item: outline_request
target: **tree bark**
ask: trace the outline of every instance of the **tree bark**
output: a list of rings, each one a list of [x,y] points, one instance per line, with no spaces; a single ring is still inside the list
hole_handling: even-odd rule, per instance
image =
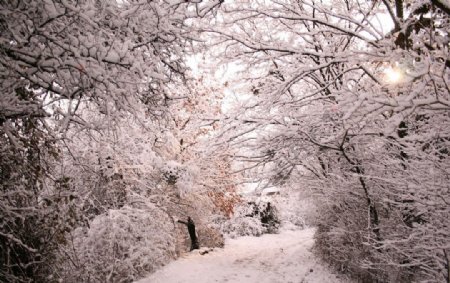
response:
[[[178,222],[187,226],[188,231],[191,241],[191,246],[190,251],[194,250],[195,249],[199,249],[199,244],[195,229],[195,225],[193,221],[189,216],[187,222],[180,220],[178,220]]]
[[[396,14],[398,19],[403,20],[404,16],[403,7],[403,0],[395,0],[396,8]]]

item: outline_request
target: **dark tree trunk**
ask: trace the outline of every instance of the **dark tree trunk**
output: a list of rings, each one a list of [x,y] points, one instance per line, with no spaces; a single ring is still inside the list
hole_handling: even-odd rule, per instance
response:
[[[397,17],[401,20],[403,20],[404,16],[403,7],[403,0],[395,0],[396,7],[396,11]]]
[[[188,231],[191,241],[191,246],[190,251],[194,250],[195,249],[199,249],[199,244],[197,236],[195,230],[195,225],[193,221],[189,216],[187,222],[180,220],[177,221],[187,226]]]

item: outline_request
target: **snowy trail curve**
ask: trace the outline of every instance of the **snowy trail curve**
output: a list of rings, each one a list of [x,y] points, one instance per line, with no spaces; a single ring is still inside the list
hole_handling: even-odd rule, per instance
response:
[[[292,231],[284,231],[280,234],[264,235],[260,237],[245,237],[227,240],[225,249],[216,249],[208,254],[200,255],[197,250],[169,264],[149,277],[141,280],[136,283],[207,283],[216,282],[273,283],[277,282],[290,283],[343,283],[349,281],[330,272],[312,253],[314,229],[309,228],[304,230]]]

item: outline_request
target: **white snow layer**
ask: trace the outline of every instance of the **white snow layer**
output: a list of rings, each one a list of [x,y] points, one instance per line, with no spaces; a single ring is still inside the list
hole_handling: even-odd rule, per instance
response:
[[[291,231],[283,231],[279,234],[266,234],[260,237],[243,237],[235,239],[227,239],[225,249],[216,249],[204,255],[200,255],[199,251],[194,251],[171,263],[147,278],[140,280],[135,283],[179,283],[244,282],[271,283],[280,282],[287,283],[292,282],[315,283],[339,283],[350,282],[350,280],[334,274],[312,254],[311,250],[314,243],[313,237],[315,228],[308,228],[303,230]]]

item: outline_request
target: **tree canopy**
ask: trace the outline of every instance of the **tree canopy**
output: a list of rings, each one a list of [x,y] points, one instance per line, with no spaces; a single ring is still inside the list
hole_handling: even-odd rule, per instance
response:
[[[241,182],[253,182],[264,188],[270,186],[311,193],[318,206],[316,252],[339,270],[353,275],[356,279],[388,282],[415,281],[449,281],[449,260],[450,109],[449,4],[441,0],[402,1],[316,0],[197,1],[171,0],[143,1],[54,0],[30,1],[0,1],[0,223],[0,281],[18,282],[131,281],[171,260],[178,252],[175,218],[189,216],[214,239],[213,231],[206,225],[216,213],[230,218],[240,200],[235,191]],[[217,77],[218,67],[230,68],[233,77]],[[193,60],[201,61],[195,77],[188,63]],[[138,251],[138,243],[156,247]],[[103,266],[116,260],[117,265]]]

